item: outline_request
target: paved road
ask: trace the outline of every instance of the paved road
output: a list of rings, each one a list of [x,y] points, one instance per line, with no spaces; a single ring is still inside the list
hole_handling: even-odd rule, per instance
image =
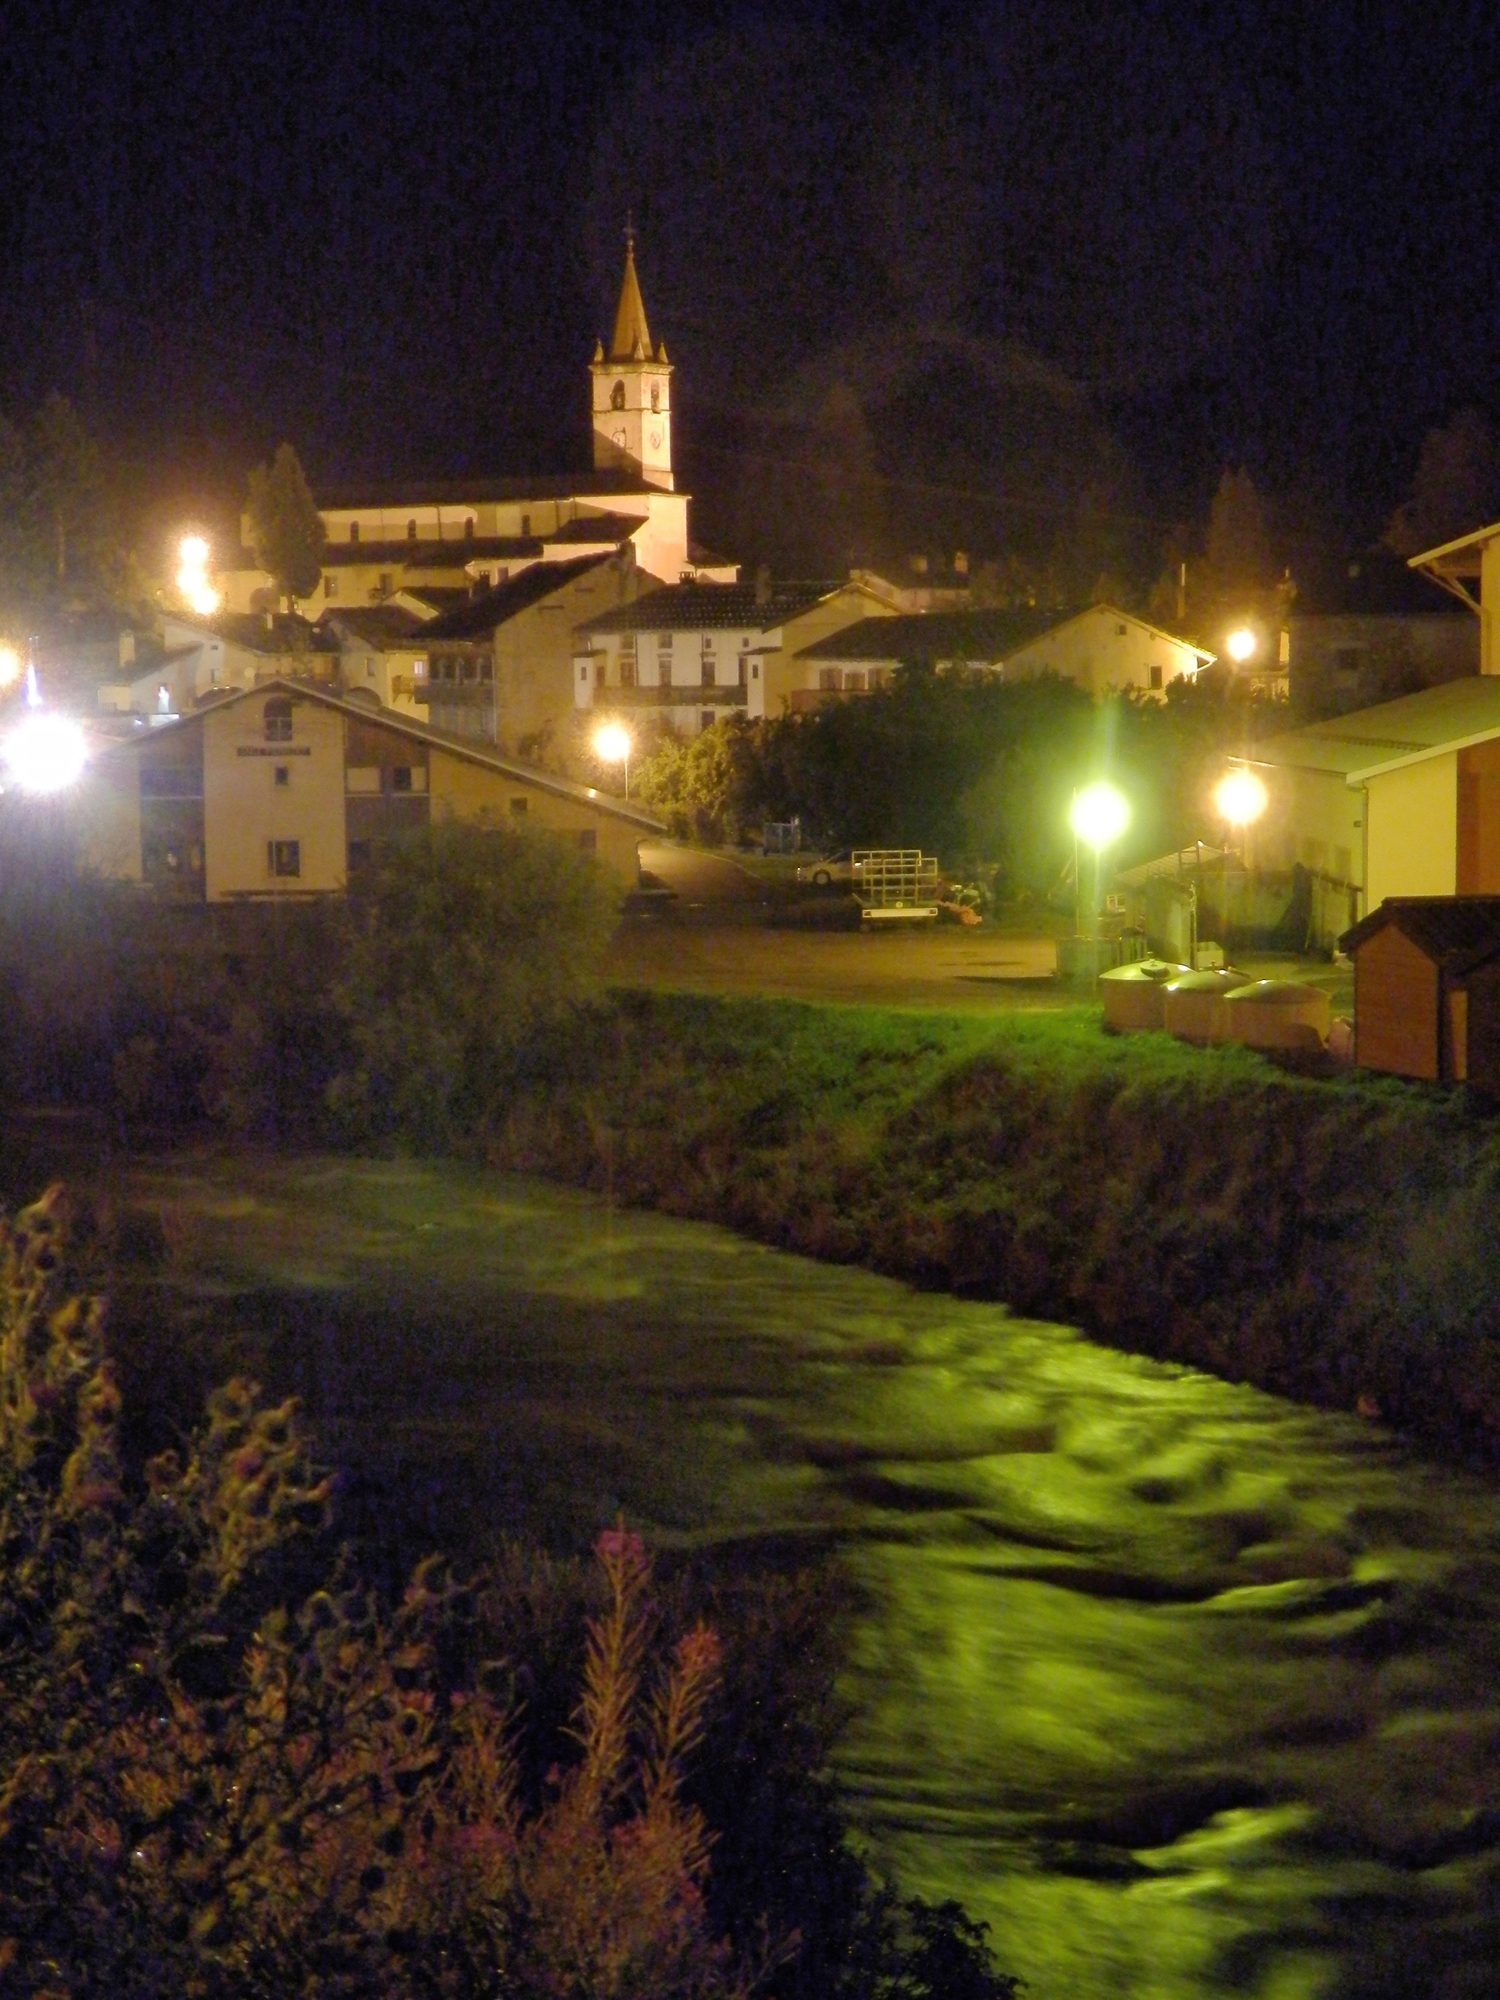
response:
[[[687,904],[740,903],[761,901],[765,895],[762,885],[730,859],[662,842],[644,842],[639,850],[642,870],[658,879]]]

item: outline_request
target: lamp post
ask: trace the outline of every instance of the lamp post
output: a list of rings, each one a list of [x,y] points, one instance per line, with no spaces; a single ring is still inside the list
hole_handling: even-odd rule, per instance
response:
[[[1102,852],[1122,835],[1129,822],[1130,808],[1127,800],[1114,786],[1105,781],[1096,781],[1074,793],[1068,819],[1076,840],[1092,848],[1094,855],[1094,874],[1089,937],[1096,942]],[[1075,876],[1081,884],[1081,874],[1075,860]],[[1096,949],[1091,955],[1097,972],[1097,953]]]
[[[182,538],[178,547],[179,566],[175,578],[176,588],[192,613],[199,617],[210,617],[220,608],[221,596],[210,584],[208,576],[210,549],[208,542],[201,536],[190,534]]]
[[[619,722],[604,723],[595,733],[592,742],[594,754],[606,763],[621,763],[623,767],[625,799],[629,798],[629,766],[632,744],[629,732]]]
[[[1268,795],[1264,784],[1254,773],[1240,766],[1223,778],[1215,789],[1214,798],[1217,811],[1228,827],[1230,838],[1239,832],[1243,869],[1244,863],[1244,841],[1247,828],[1262,816],[1268,804]],[[1224,863],[1224,904],[1223,921],[1226,960],[1231,948],[1228,875],[1228,844],[1226,840]]]

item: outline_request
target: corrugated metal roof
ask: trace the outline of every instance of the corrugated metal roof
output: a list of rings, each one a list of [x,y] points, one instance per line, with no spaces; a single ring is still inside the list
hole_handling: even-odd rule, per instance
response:
[[[1360,780],[1392,765],[1413,761],[1500,733],[1500,675],[1474,675],[1266,739],[1247,761],[1259,764],[1328,771]]]

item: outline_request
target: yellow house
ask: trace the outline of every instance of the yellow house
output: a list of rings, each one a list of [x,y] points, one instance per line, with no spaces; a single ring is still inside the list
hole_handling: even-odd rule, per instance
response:
[[[1500,675],[1477,675],[1292,731],[1262,743],[1247,761],[1267,785],[1269,808],[1251,834],[1251,858],[1261,868],[1282,869],[1301,864],[1329,891],[1327,916],[1317,927],[1326,943],[1388,897],[1474,895],[1500,892]]]
[[[659,822],[627,803],[501,756],[485,745],[455,740],[399,714],[372,710],[299,682],[277,680],[229,695],[192,715],[107,748],[92,763],[72,809],[90,861],[101,873],[181,899],[206,902],[318,896],[341,892],[369,859],[374,841],[447,814],[556,833],[595,855],[629,888],[638,881],[637,845],[662,833]]]
[[[944,670],[960,666],[1010,680],[1051,672],[1097,694],[1113,688],[1160,693],[1172,681],[1212,663],[1214,655],[1107,603],[1070,614],[1038,609],[936,611],[861,621],[801,646],[790,666],[789,705],[797,710],[839,694],[862,693],[887,681],[899,666],[921,664]]]

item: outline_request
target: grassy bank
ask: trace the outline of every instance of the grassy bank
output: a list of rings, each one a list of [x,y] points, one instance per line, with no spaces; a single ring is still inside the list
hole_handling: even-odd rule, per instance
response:
[[[1090,1010],[986,1020],[628,992],[595,1009],[579,1036],[538,1063],[488,1144],[495,1163],[611,1190],[619,1201],[726,1222],[772,1244],[1010,1303],[1017,1311],[1076,1322],[1104,1340],[1336,1408],[1370,1398],[1384,1415],[1446,1449],[1500,1454],[1500,1126],[1470,1116],[1454,1095],[1367,1077],[1319,1080],[1287,1074],[1242,1049],[1195,1052],[1160,1037],[1104,1038]]]

